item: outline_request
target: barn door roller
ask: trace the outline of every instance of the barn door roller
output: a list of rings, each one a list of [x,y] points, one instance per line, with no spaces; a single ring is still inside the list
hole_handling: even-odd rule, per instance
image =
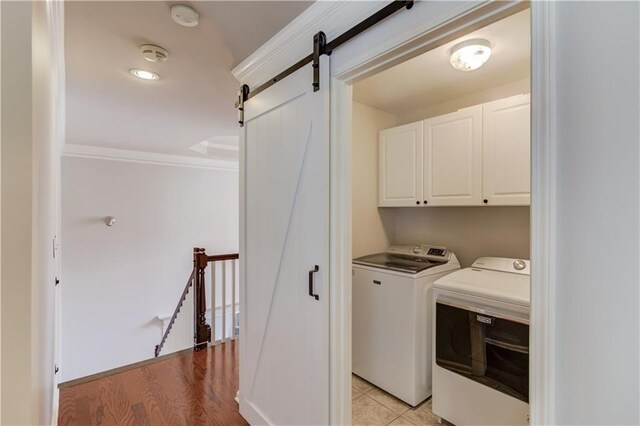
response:
[[[409,9],[413,7],[414,0],[395,0],[369,17],[365,19],[330,42],[327,42],[325,34],[321,31],[314,35],[313,42],[313,52],[273,78],[263,84],[252,90],[245,84],[241,88],[236,106],[238,109],[238,120],[241,127],[244,125],[244,102],[254,96],[311,62],[313,63],[313,88],[314,92],[319,90],[319,58],[324,54],[330,55],[333,50],[398,11],[404,8]]]
[[[320,87],[320,72],[319,68],[320,56],[326,53],[325,51],[326,45],[326,35],[321,31],[314,35],[313,44],[313,84],[312,82],[314,92],[318,91]]]

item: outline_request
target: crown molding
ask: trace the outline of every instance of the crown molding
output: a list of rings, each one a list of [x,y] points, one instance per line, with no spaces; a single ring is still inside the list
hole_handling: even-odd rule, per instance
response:
[[[237,172],[239,168],[238,162],[218,159],[174,155],[139,151],[100,147],[87,145],[73,144],[64,144],[62,156],[67,157],[75,157],[139,163],[169,166],[177,166],[208,169]]]
[[[252,88],[259,86],[298,61],[312,51],[312,41],[314,34],[320,31],[324,32],[330,41],[388,4],[388,1],[316,1],[279,32],[231,71],[241,84],[247,84]]]

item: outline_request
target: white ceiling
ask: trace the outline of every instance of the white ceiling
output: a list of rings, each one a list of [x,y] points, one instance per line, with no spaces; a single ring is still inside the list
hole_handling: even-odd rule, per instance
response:
[[[203,155],[189,148],[203,141],[210,141],[209,155],[216,150],[215,146],[227,144],[238,135],[237,116],[233,105],[239,84],[229,71],[264,43],[310,5],[312,1],[249,1],[185,2],[197,10],[200,16],[199,26],[191,28],[179,26],[170,18],[170,8],[175,2],[146,1],[132,2],[108,1],[73,1],[65,3],[66,85],[67,143],[183,155]],[[158,44],[169,51],[168,62],[158,64],[144,61],[137,48],[144,43]],[[129,75],[129,69],[136,67],[157,71],[161,76],[160,81],[142,81]],[[228,158],[233,151],[221,146],[220,157]]]
[[[397,114],[404,114],[413,109],[426,108],[456,98],[530,77],[530,13],[527,9],[462,37],[452,42],[409,60],[364,80],[354,85],[354,99],[358,102]],[[488,62],[478,70],[467,72],[456,71],[449,63],[450,51],[453,46],[463,41],[477,38],[490,40],[492,47],[492,54]]]

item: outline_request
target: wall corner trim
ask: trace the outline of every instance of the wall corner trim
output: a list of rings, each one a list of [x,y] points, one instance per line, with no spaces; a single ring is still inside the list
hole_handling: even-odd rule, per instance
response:
[[[100,147],[88,145],[74,144],[65,144],[62,151],[63,157],[73,157],[99,159],[169,166],[176,166],[211,169],[217,170],[238,172],[239,168],[238,161],[233,161],[207,158],[183,156],[167,154],[121,149]]]

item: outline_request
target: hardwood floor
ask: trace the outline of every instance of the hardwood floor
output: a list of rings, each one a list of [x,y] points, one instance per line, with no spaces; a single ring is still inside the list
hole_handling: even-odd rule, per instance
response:
[[[89,382],[61,389],[60,396],[59,425],[249,425],[240,415],[234,398],[238,389],[238,342],[233,341],[198,352],[190,352],[171,358]]]

